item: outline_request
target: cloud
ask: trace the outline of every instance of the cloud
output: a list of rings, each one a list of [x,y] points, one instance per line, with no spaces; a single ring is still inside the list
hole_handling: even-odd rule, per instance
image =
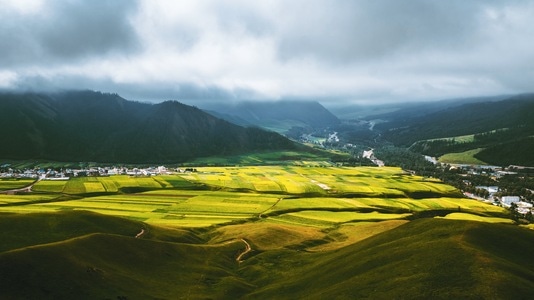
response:
[[[38,12],[33,9],[29,13],[20,7],[12,7],[1,12],[0,35],[3,45],[0,51],[0,67],[36,66],[74,62],[83,58],[99,56],[120,51],[132,51],[136,49],[137,37],[128,16],[136,10],[135,1],[105,1],[101,0],[91,1],[72,0],[70,1],[49,1],[39,4],[33,4],[41,8]]]
[[[14,1],[7,1],[0,13],[0,38],[7,46],[0,48],[0,87],[69,88],[92,89],[118,93],[132,99],[144,100],[188,99],[192,101],[250,99],[318,99],[322,101],[355,102],[411,101],[532,91],[532,79],[534,75],[534,27],[530,26],[534,13],[534,2],[514,0],[441,1],[437,0],[342,0],[290,1],[204,0],[188,1],[154,0],[124,1],[26,0],[28,5],[13,5]]]

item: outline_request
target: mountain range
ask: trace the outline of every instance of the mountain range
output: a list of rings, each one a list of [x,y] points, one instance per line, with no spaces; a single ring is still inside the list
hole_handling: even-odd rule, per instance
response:
[[[375,128],[381,132],[383,138],[400,146],[410,147],[412,150],[433,156],[440,156],[446,153],[459,152],[476,149],[481,150],[474,156],[485,162],[497,165],[505,165],[516,164],[534,166],[534,108],[534,94],[524,94],[512,96],[481,99],[477,98],[473,101],[459,102],[450,101],[436,104],[421,104],[419,108],[409,107],[393,112],[372,117],[388,121],[378,124]]]
[[[110,94],[91,91],[68,91],[53,93],[0,93],[0,134],[3,138],[0,157],[12,159],[42,159],[62,161],[84,161],[138,163],[160,163],[183,162],[194,158],[215,155],[230,155],[260,151],[295,149],[295,144],[279,134],[252,127],[245,128],[215,117],[197,108],[174,101],[152,104],[128,101],[115,94]]]

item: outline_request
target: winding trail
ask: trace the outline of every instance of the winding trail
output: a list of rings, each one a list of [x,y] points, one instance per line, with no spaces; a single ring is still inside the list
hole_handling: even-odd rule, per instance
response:
[[[249,243],[244,239],[240,239],[245,245],[245,250],[237,256],[236,260],[239,264],[240,263],[244,260],[242,260],[243,256],[252,251],[252,249]]]
[[[145,229],[141,229],[141,231],[134,237],[137,238],[141,238],[145,233]]]
[[[278,198],[276,202],[270,207],[267,209],[263,211],[258,214],[258,218],[262,218],[263,214],[272,209],[278,204],[279,204],[279,202],[285,198],[282,197],[280,198]]]

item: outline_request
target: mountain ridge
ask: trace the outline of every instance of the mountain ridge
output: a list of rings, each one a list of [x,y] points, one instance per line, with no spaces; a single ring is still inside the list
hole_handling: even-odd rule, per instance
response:
[[[320,103],[316,101],[297,101],[284,100],[280,101],[269,102],[243,101],[227,105],[223,105],[215,103],[207,103],[202,108],[209,113],[239,125],[249,126],[252,125],[275,130],[278,132],[285,132],[295,126],[314,128],[323,128],[339,124],[340,120]]]
[[[8,141],[0,151],[0,157],[18,159],[44,159],[68,161],[133,162],[137,163],[180,162],[199,157],[213,155],[229,155],[261,150],[288,150],[295,149],[295,144],[280,135],[255,128],[245,128],[214,117],[197,108],[174,101],[151,104],[129,101],[117,95],[90,91],[70,91],[51,94],[33,93],[0,93],[0,134]]]

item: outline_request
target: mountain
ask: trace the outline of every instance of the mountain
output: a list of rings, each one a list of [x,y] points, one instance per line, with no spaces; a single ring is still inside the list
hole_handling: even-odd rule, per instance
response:
[[[216,116],[240,125],[253,125],[270,129],[279,132],[285,132],[293,127],[318,128],[323,128],[339,124],[340,120],[319,103],[312,101],[288,101],[266,102],[253,102],[240,102],[228,105],[216,104],[218,103],[205,104],[204,109],[210,113]]]
[[[268,150],[287,150],[296,148],[294,143],[275,133],[253,128],[244,128],[212,116],[196,108],[174,101],[151,104],[128,101],[115,94],[108,94],[91,91],[71,91],[56,93],[4,93],[0,94],[0,135],[5,139],[0,150],[0,157],[14,159],[42,159],[68,161],[127,162],[136,163],[181,162],[198,157],[217,155],[229,155]]]
[[[474,149],[482,149],[475,157],[492,164],[501,165],[517,164],[534,166],[534,158],[531,154],[534,150],[531,136],[534,136],[534,94],[525,94],[508,97],[504,99],[497,98],[486,101],[477,101],[463,104],[457,103],[442,109],[432,110],[419,110],[411,113],[406,109],[382,115],[378,117],[389,122],[378,124],[374,128],[382,132],[383,138],[400,146],[411,146],[411,150],[434,156],[440,156],[446,153],[455,152],[461,152]]]
[[[369,120],[376,119],[394,120],[403,119],[407,119],[426,115],[454,107],[470,103],[491,102],[503,100],[511,96],[500,95],[498,96],[475,97],[467,98],[447,99],[439,101],[421,102],[393,103],[378,104],[358,105],[338,105],[328,106],[329,111],[341,119],[365,119]]]

